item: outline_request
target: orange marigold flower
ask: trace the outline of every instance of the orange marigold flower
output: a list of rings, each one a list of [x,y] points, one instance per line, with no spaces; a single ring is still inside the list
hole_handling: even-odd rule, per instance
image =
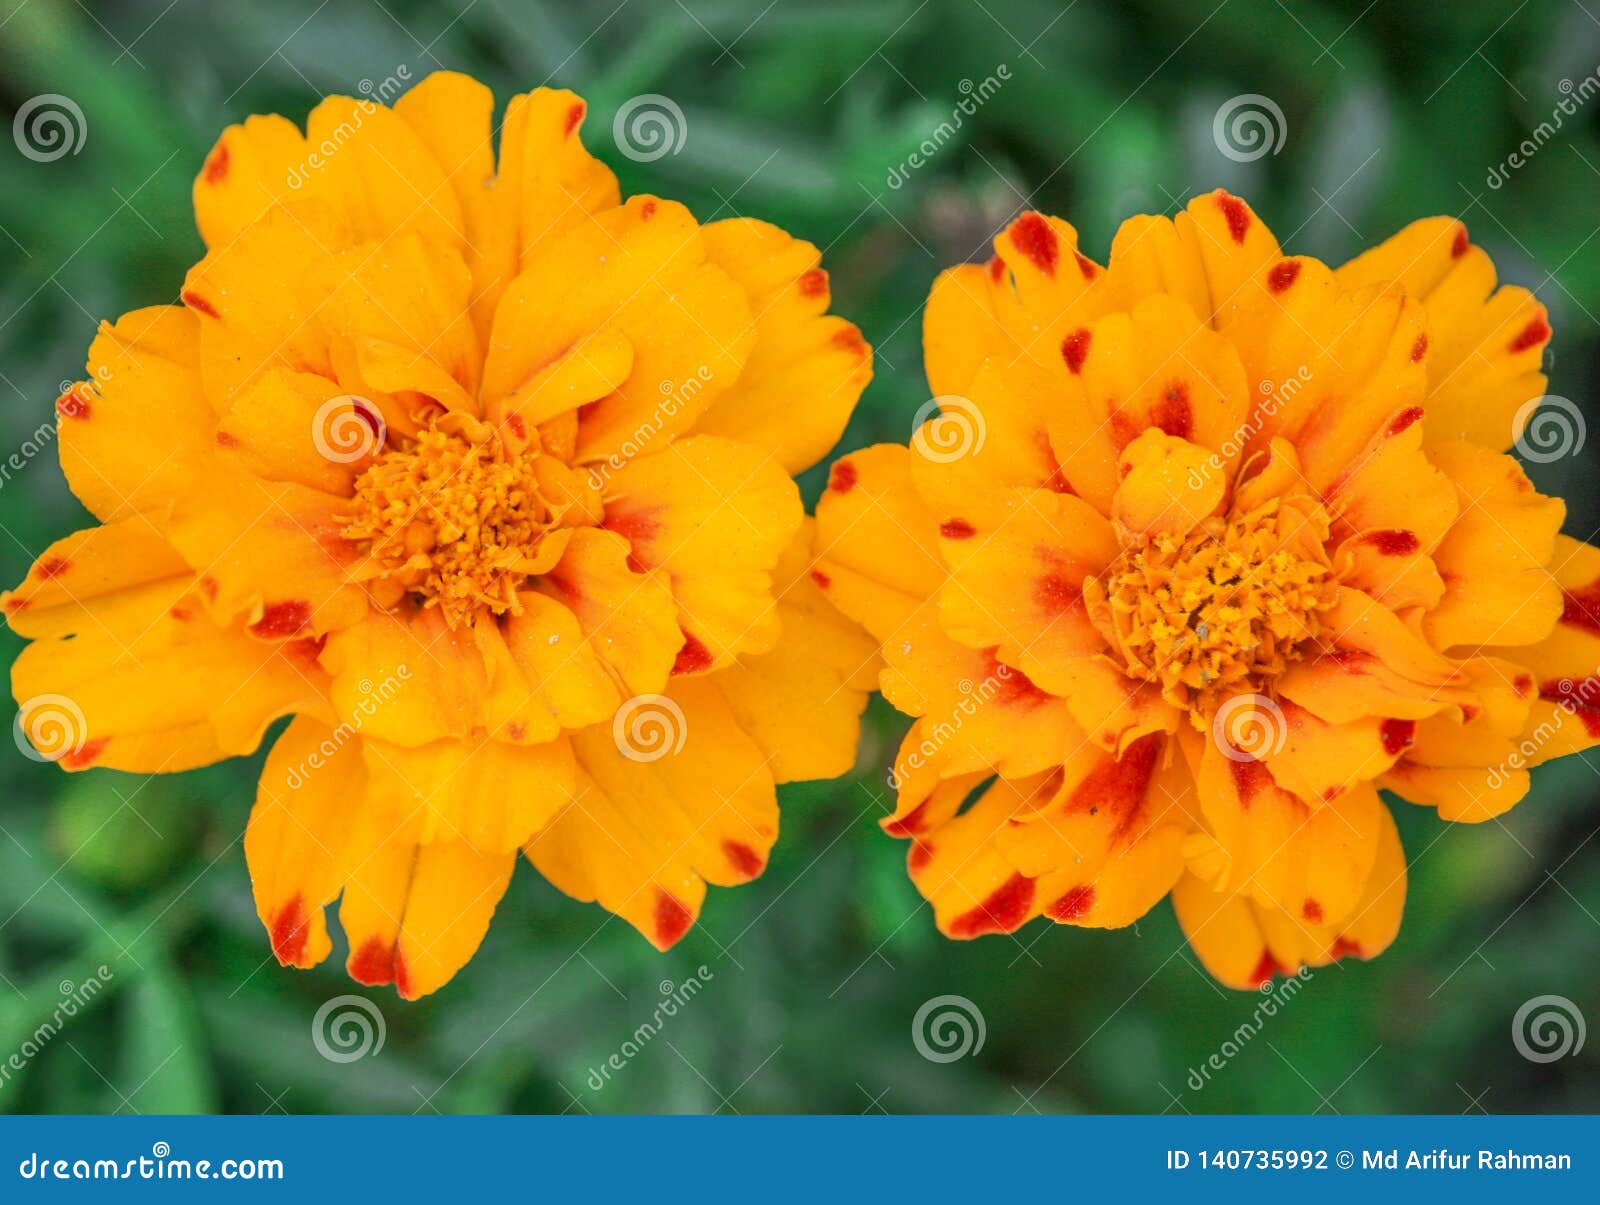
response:
[[[909,871],[950,937],[1012,931],[1035,916],[1097,928],[1129,925],[1170,892],[1188,941],[1219,980],[1240,988],[1351,954],[1372,958],[1396,936],[1405,892],[1405,858],[1380,787],[1469,823],[1500,815],[1527,791],[1529,765],[1600,740],[1600,551],[1559,535],[1564,504],[1538,494],[1507,451],[1544,390],[1545,309],[1523,288],[1496,288],[1491,262],[1455,220],[1426,219],[1339,269],[1285,253],[1244,201],[1217,191],[1173,218],[1137,217],[1121,226],[1105,269],[1085,258],[1066,222],[1027,212],[998,238],[991,262],[947,270],[934,286],[925,317],[926,372],[942,409],[904,445],[877,445],[838,461],[818,512],[820,564],[831,598],[882,642],[884,695],[916,718],[896,761],[897,806],[883,827],[910,840]]]
[[[778,829],[775,783],[839,774],[851,764],[873,649],[832,612],[810,575],[810,530],[792,477],[831,448],[870,375],[870,354],[854,326],[833,316],[817,249],[757,220],[698,223],[681,204],[645,195],[621,202],[615,176],[581,145],[582,99],[546,88],[511,100],[494,143],[492,95],[468,77],[442,72],[422,81],[392,107],[335,96],[313,111],[305,133],[279,116],[255,116],[223,133],[196,180],[193,200],[208,254],[187,275],[179,305],[139,310],[100,328],[85,380],[60,400],[60,454],[70,485],[101,523],[56,543],[2,603],[14,628],[33,640],[12,671],[18,701],[59,700],[67,730],[41,731],[64,766],[171,772],[254,751],[274,718],[295,716],[268,756],[245,844],[258,909],[280,963],[310,967],[331,952],[324,907],[339,896],[352,977],[415,998],[443,985],[477,948],[521,850],[559,889],[617,912],[664,950],[695,922],[708,883],[731,886],[761,874]]]

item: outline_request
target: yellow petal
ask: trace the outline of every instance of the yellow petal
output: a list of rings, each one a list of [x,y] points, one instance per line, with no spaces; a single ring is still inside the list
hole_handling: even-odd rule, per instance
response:
[[[679,678],[665,696],[638,701],[654,714],[619,712],[617,723],[584,730],[572,738],[578,760],[577,789],[572,803],[525,846],[525,854],[555,886],[577,899],[597,902],[635,926],[658,949],[667,950],[683,936],[699,914],[707,883],[732,886],[760,875],[777,834],[778,818],[775,789],[763,752],[749,739],[708,678]],[[662,742],[643,739],[635,723],[658,724]]]

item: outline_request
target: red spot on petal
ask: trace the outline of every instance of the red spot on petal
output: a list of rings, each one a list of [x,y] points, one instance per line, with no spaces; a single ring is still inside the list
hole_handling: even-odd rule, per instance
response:
[[[520,742],[526,739],[527,731],[525,724],[515,721],[506,723],[505,733],[508,740],[514,742]]]
[[[1420,541],[1416,534],[1408,530],[1398,529],[1386,529],[1369,532],[1362,537],[1363,541],[1377,549],[1382,555],[1397,556],[1410,555],[1420,549]]]
[[[704,644],[695,636],[685,632],[685,641],[676,656],[671,672],[675,674],[684,674],[702,671],[712,664],[713,656]]]
[[[827,295],[829,288],[829,277],[827,271],[821,268],[813,268],[802,274],[797,280],[797,287],[802,296],[815,298]]]
[[[1229,758],[1229,768],[1242,808],[1248,810],[1257,795],[1275,785],[1264,762],[1252,757]]]
[[[286,966],[297,964],[303,954],[309,934],[310,919],[303,896],[297,894],[280,909],[274,919],[269,932],[272,949],[280,964]]]
[[[57,411],[62,417],[77,420],[87,420],[91,414],[91,408],[87,386],[78,383],[59,397],[56,403]]]
[[[1096,264],[1080,253],[1075,253],[1076,262],[1081,274],[1086,281],[1092,281],[1097,275],[1099,270]]]
[[[99,737],[87,741],[79,748],[68,753],[59,759],[59,764],[66,770],[80,770],[88,767],[96,761],[109,743],[110,737]]]
[[[839,494],[848,493],[855,486],[858,480],[858,473],[856,467],[849,461],[841,460],[832,467],[829,480],[829,488]]]
[[[29,599],[13,594],[5,598],[4,603],[4,609],[9,613],[15,613],[26,609],[31,604]]]
[[[926,867],[934,855],[934,847],[928,842],[921,840],[913,840],[907,856],[908,871],[914,875]]]
[[[1048,276],[1053,276],[1057,266],[1059,251],[1057,235],[1044,218],[1036,212],[1022,214],[1010,227],[1011,240],[1018,250],[1043,273]]]
[[[743,843],[725,839],[722,843],[722,851],[729,862],[737,872],[748,878],[754,878],[760,875],[765,867],[765,860],[749,846]]]
[[[1243,201],[1219,189],[1214,195],[1214,202],[1224,215],[1230,235],[1237,244],[1243,244],[1251,222],[1251,215]]]
[[[415,986],[410,976],[408,965],[403,952],[396,947],[393,959],[393,981],[400,997],[409,1000],[417,998]]]
[[[1308,897],[1303,903],[1302,915],[1305,920],[1312,923],[1322,923],[1324,916],[1323,909],[1319,901]]]
[[[634,510],[612,510],[607,512],[602,524],[605,529],[622,536],[631,545],[626,564],[632,572],[643,573],[654,567],[652,543],[661,533],[662,527],[657,508]],[[576,595],[576,588],[569,591]]]
[[[1407,429],[1424,416],[1424,409],[1419,406],[1412,406],[1400,412],[1390,423],[1385,434],[1390,438],[1398,435]]]
[[[830,342],[834,347],[857,354],[864,355],[869,349],[858,328],[851,325],[837,331],[831,338]]]
[[[1032,907],[1036,886],[1035,881],[1017,872],[977,907],[953,919],[949,929],[950,936],[958,938],[970,938],[989,933],[1004,933],[1013,931],[1027,919]]]
[[[230,164],[230,152],[226,144],[219,142],[205,163],[203,173],[206,183],[217,184],[226,178]]]
[[[505,419],[505,424],[516,439],[525,440],[527,436],[525,419],[519,414],[513,412]]]
[[[1539,695],[1542,700],[1553,703],[1579,718],[1589,736],[1600,740],[1600,677],[1592,676],[1578,681],[1567,679],[1548,681],[1540,686]]]
[[[1509,345],[1509,351],[1515,354],[1541,345],[1550,337],[1551,329],[1542,315],[1531,320]]]
[[[652,198],[646,200],[641,204],[640,211],[640,218],[644,221],[649,221],[656,213],[658,206],[658,202]]]
[[[1414,743],[1416,724],[1414,720],[1391,719],[1384,720],[1380,728],[1380,738],[1385,752],[1391,756],[1397,756]]]
[[[687,907],[675,897],[658,887],[653,912],[653,922],[658,946],[666,949],[680,940],[693,923],[693,916]]]
[[[1068,922],[1082,919],[1092,908],[1095,897],[1095,889],[1093,885],[1080,885],[1074,887],[1058,899],[1044,909],[1046,915],[1057,921]]]
[[[374,935],[365,941],[357,952],[351,955],[346,964],[347,973],[357,982],[367,986],[379,986],[388,984],[395,981],[396,962],[394,946]]]
[[[248,627],[252,633],[263,638],[276,639],[298,636],[312,625],[312,609],[310,603],[304,600],[284,600],[267,604],[260,619]]]
[[[1189,439],[1192,433],[1193,417],[1187,386],[1181,382],[1174,382],[1167,390],[1152,412],[1151,423],[1168,435],[1176,438]]]
[[[192,619],[192,614],[187,608],[180,606],[174,606],[169,611],[170,617],[176,621],[182,622],[186,622]]]
[[[1350,955],[1363,956],[1361,946],[1359,942],[1342,935],[1335,940],[1330,949],[1331,957],[1337,960]]]
[[[1250,978],[1251,986],[1258,988],[1272,979],[1280,970],[1270,951],[1264,949],[1261,957]]]
[[[220,449],[232,449],[239,446],[239,439],[231,433],[219,428],[216,432],[214,438],[215,445]]]
[[[1470,245],[1468,231],[1464,224],[1458,224],[1451,248],[1451,254],[1452,258],[1458,259],[1465,254]]]
[[[42,580],[48,580],[59,576],[70,568],[70,562],[67,558],[59,557],[50,557],[40,560],[35,566],[34,571],[36,576]]]
[[[1533,691],[1533,680],[1531,674],[1521,673],[1513,680],[1513,689],[1519,698],[1526,698]]]
[[[1111,839],[1116,840],[1127,835],[1139,814],[1164,743],[1161,734],[1150,734],[1137,740],[1126,749],[1120,758],[1106,758],[1087,774],[1061,805],[1061,813],[1098,815],[1104,808],[1113,819]]]
[[[990,278],[995,282],[999,282],[1003,277],[1005,270],[1004,262],[1000,257],[996,256],[989,260],[987,266]]]
[[[198,581],[198,586],[207,599],[214,602],[218,598],[219,587],[215,578],[209,575],[204,575]]]
[[[1563,591],[1563,605],[1560,622],[1565,625],[1577,627],[1600,638],[1600,577],[1585,586]]]
[[[1429,345],[1428,334],[1424,332],[1418,336],[1410,352],[1410,360],[1414,363],[1420,363],[1425,356]]]
[[[1048,614],[1059,615],[1076,607],[1080,608],[1084,605],[1081,585],[1058,573],[1050,573],[1036,579],[1032,593],[1034,604]]]
[[[823,571],[819,569],[811,569],[810,576],[813,581],[819,588],[826,589],[830,588],[831,584],[831,578]]]
[[[192,290],[185,290],[180,295],[180,300],[189,308],[208,317],[215,319],[220,317],[219,313],[212,303]]]
[[[999,688],[994,697],[999,704],[1006,706],[1025,706],[1031,708],[1050,700],[1051,696],[1032,682],[1022,670],[1004,664],[999,661],[994,647],[982,652],[985,659],[985,676],[997,683]]]
[[[1276,264],[1269,271],[1267,277],[1267,286],[1272,293],[1280,294],[1294,284],[1300,273],[1302,265],[1300,261],[1293,259],[1285,259]]]
[[[1061,348],[1062,356],[1071,373],[1080,374],[1088,352],[1092,334],[1087,328],[1081,328],[1065,336]]]
[[[975,535],[976,529],[970,522],[960,518],[955,518],[944,521],[940,526],[940,534],[946,538],[953,539],[968,539]]]
[[[585,116],[586,106],[584,102],[580,101],[570,106],[565,116],[563,134],[568,136],[576,129]]]

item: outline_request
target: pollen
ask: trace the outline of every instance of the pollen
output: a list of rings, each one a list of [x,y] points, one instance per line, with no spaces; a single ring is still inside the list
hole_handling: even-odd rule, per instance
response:
[[[598,490],[585,473],[542,451],[537,436],[522,441],[470,416],[450,414],[433,420],[412,438],[386,450],[358,477],[342,535],[366,546],[366,561],[358,575],[370,581],[372,594],[381,605],[394,606],[408,595],[420,605],[438,607],[451,628],[463,625],[485,610],[495,615],[520,612],[519,591],[555,566],[565,545],[562,529],[595,524],[601,515]]]
[[[1328,535],[1328,519],[1320,505],[1303,498],[1275,499],[1232,521],[1216,517],[1181,539],[1160,534],[1124,551],[1103,577],[1085,582],[1085,596],[1095,622],[1122,657],[1130,677],[1158,684],[1167,701],[1188,712],[1195,727],[1204,727],[1224,697],[1242,690],[1263,691],[1316,640],[1323,613],[1333,605],[1337,583],[1323,547]]]

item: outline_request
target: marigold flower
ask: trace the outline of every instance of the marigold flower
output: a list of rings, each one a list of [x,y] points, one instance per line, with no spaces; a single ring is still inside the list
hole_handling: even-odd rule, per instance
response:
[[[258,911],[280,963],[308,968],[331,952],[324,908],[338,896],[352,977],[414,998],[441,987],[476,950],[521,850],[558,888],[620,914],[664,950],[698,917],[707,884],[736,885],[761,874],[778,829],[775,783],[839,774],[851,764],[872,646],[829,607],[808,575],[810,531],[792,478],[835,442],[870,374],[870,353],[855,326],[827,314],[830,287],[815,248],[754,219],[698,223],[681,204],[645,195],[621,201],[615,176],[582,147],[583,100],[548,88],[512,100],[496,132],[489,90],[460,74],[426,78],[392,107],[335,96],[314,109],[305,133],[280,116],[255,116],[223,133],[193,186],[206,255],[187,275],[179,305],[138,310],[99,330],[86,379],[59,400],[61,460],[70,485],[101,524],[57,542],[2,604],[15,630],[32,639],[12,671],[18,701],[61,696],[82,723],[54,753],[66,768],[178,771],[253,751],[277,716],[295,716],[268,756],[245,841]]]
[[[1217,979],[1240,988],[1351,954],[1372,958],[1396,936],[1405,892],[1405,857],[1380,787],[1466,823],[1501,815],[1528,790],[1528,766],[1600,739],[1600,551],[1559,535],[1564,504],[1538,494],[1507,451],[1544,390],[1545,309],[1523,288],[1496,288],[1492,264],[1456,220],[1423,220],[1341,268],[1286,254],[1245,202],[1220,191],[1194,200],[1177,218],[1135,217],[1120,228],[1106,269],[1085,258],[1066,222],[1027,212],[997,238],[995,259],[946,271],[933,287],[923,328],[928,378],[943,410],[903,445],[878,445],[838,460],[818,511],[820,568],[829,596],[882,642],[884,695],[916,718],[896,761],[897,806],[883,827],[910,840],[909,871],[947,936],[1012,932],[1033,917],[1092,927],[1127,926],[1170,892],[1187,939]]]

